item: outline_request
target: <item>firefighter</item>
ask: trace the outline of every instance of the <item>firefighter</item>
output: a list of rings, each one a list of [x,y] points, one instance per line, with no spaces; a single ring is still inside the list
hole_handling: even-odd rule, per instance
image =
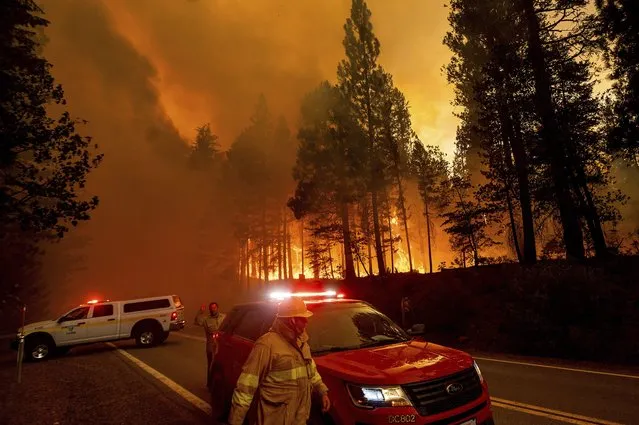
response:
[[[211,373],[211,367],[214,360],[214,357],[217,352],[217,342],[213,337],[215,333],[219,328],[224,319],[225,315],[219,312],[219,307],[217,302],[211,302],[209,305],[209,315],[203,318],[200,325],[203,326],[206,338],[207,371],[207,387],[210,387]]]
[[[254,409],[249,413],[249,423],[253,425],[301,425],[306,423],[310,415],[312,391],[322,395],[322,412],[327,412],[330,408],[328,389],[321,379],[311,355],[306,328],[308,319],[313,313],[307,310],[304,300],[293,297],[281,302],[278,308],[277,317],[269,331],[257,340],[243,368],[232,397],[232,404],[228,422],[231,425],[242,425],[256,393],[258,394]]]

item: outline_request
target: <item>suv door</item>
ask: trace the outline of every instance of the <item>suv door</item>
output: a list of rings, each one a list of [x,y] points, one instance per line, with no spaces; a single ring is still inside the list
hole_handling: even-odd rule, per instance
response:
[[[218,351],[215,357],[215,363],[221,365],[221,367],[226,369],[226,365],[231,364],[234,354],[234,348],[232,344],[231,333],[233,329],[243,314],[244,311],[236,307],[229,312],[221,324],[219,329],[215,337],[218,339]]]
[[[56,343],[59,345],[67,345],[86,341],[88,333],[87,326],[87,318],[89,313],[90,307],[86,306],[76,308],[58,320],[61,330],[56,337]]]
[[[241,370],[251,351],[256,340],[270,329],[274,319],[274,313],[265,307],[260,306],[246,309],[231,333],[231,343],[234,349],[234,360],[231,366],[232,372],[230,376],[234,387],[241,372]]]
[[[213,388],[215,403],[215,415],[222,415],[222,420],[226,420],[226,416],[229,411],[232,394],[234,390],[242,368],[256,340],[270,329],[275,317],[275,312],[273,308],[268,306],[257,306],[237,307],[231,311],[227,317],[219,334],[219,351],[216,357],[213,373],[220,372],[214,377]]]

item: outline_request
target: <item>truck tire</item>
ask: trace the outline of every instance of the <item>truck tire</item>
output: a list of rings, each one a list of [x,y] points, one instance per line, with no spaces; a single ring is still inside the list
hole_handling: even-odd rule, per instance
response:
[[[137,346],[146,348],[155,346],[161,342],[163,331],[161,327],[158,322],[152,321],[144,321],[135,325],[133,335],[136,341]]]
[[[56,346],[52,338],[48,335],[43,334],[41,335],[28,336],[25,340],[24,353],[24,358],[26,361],[37,362],[47,360],[55,354]]]

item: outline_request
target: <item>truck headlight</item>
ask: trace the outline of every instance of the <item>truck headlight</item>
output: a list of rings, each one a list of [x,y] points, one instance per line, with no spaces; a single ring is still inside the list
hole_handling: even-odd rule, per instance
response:
[[[347,389],[352,401],[358,407],[371,409],[379,407],[389,407],[412,406],[412,404],[400,386],[364,386],[352,384],[347,384]]]
[[[476,371],[481,383],[483,384],[484,383],[484,379],[480,369],[475,360],[473,363],[475,370]]]

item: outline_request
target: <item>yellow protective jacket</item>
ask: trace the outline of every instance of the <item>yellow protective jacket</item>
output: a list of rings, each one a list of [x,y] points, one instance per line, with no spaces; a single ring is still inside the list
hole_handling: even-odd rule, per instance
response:
[[[276,320],[269,332],[259,338],[244,365],[232,398],[232,404],[228,422],[231,425],[241,425],[253,402],[248,423],[260,425],[305,425],[310,415],[312,390],[324,395],[329,390],[322,381],[311,355],[307,333],[296,339],[292,330],[279,320]]]
[[[209,315],[205,317],[202,322],[206,338],[206,348],[207,352],[216,354],[217,350],[217,343],[213,337],[214,333],[218,331],[220,326],[226,316],[222,313],[218,313],[216,317]]]

